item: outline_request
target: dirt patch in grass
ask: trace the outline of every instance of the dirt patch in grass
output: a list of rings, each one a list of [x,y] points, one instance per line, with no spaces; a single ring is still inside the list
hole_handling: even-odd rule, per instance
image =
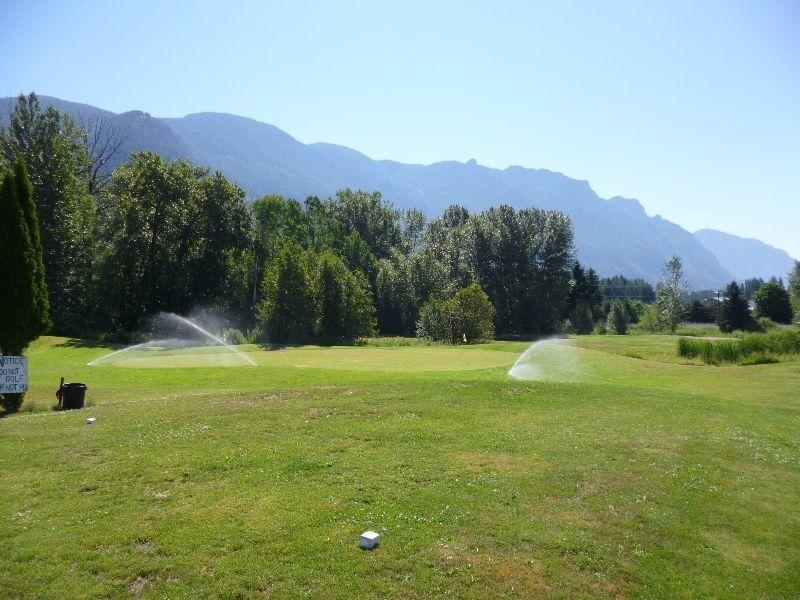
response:
[[[536,560],[520,558],[505,558],[496,559],[488,557],[476,557],[477,567],[478,572],[493,580],[501,582],[501,590],[506,593],[517,592],[536,596],[542,594],[550,594],[553,590],[552,584],[546,579],[545,569],[541,562]]]
[[[473,471],[491,470],[492,471],[521,473],[536,470],[549,469],[552,465],[547,461],[529,457],[514,455],[507,453],[463,452],[452,452],[449,456],[466,465]]]
[[[721,531],[705,532],[704,536],[709,542],[714,550],[726,559],[754,570],[770,573],[777,573],[785,568],[785,562],[774,554],[767,555],[754,546],[744,543],[736,536],[730,533]]]
[[[140,575],[130,584],[130,591],[138,598],[142,593],[145,588],[152,583],[153,579],[151,577],[147,577]]]

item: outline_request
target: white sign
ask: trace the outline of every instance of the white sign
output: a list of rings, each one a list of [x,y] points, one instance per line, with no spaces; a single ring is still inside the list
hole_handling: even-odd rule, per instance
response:
[[[25,393],[28,389],[28,367],[27,358],[20,356],[0,356],[0,393]]]

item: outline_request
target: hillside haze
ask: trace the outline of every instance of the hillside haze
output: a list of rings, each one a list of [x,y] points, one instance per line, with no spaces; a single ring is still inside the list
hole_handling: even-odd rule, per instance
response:
[[[773,276],[786,278],[787,273],[793,268],[794,261],[790,255],[784,251],[776,248],[756,239],[739,237],[712,229],[702,229],[695,232],[695,235],[708,250],[715,254],[722,266],[730,272],[738,279],[744,279],[748,277],[759,277],[766,280]]]
[[[429,218],[439,215],[449,204],[461,204],[474,213],[504,202],[518,208],[531,207],[561,210],[572,218],[579,260],[597,270],[602,277],[621,274],[657,282],[667,259],[676,253],[683,261],[686,278],[692,288],[716,288],[737,277],[773,275],[786,276],[786,253],[763,244],[756,261],[738,262],[737,253],[750,253],[753,241],[726,234],[726,244],[712,243],[701,233],[699,237],[658,216],[650,217],[637,200],[617,197],[606,200],[598,196],[587,183],[552,171],[513,166],[500,170],[479,165],[473,160],[464,163],[453,161],[422,165],[372,159],[352,149],[327,143],[303,144],[276,127],[244,117],[218,113],[198,113],[179,118],[156,118],[140,110],[117,114],[87,105],[40,95],[43,106],[51,105],[83,122],[101,117],[127,138],[122,150],[108,166],[112,169],[132,151],[153,150],[170,159],[184,158],[219,171],[245,189],[251,199],[271,192],[301,200],[309,196],[330,196],[343,187],[380,191],[399,208],[421,208]],[[7,97],[0,101],[0,119],[5,123],[16,99]]]

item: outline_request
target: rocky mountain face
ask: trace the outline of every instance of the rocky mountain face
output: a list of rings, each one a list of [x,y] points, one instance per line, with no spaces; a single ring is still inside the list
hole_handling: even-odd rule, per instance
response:
[[[386,160],[374,160],[350,148],[326,143],[303,144],[274,126],[243,117],[217,113],[190,114],[182,118],[156,118],[140,110],[117,114],[94,107],[44,96],[39,99],[85,122],[99,117],[127,138],[120,154],[108,167],[112,168],[135,150],[151,150],[171,159],[182,157],[220,171],[239,184],[253,198],[272,192],[301,200],[310,195],[326,197],[345,187],[380,191],[398,207],[417,207],[432,218],[452,203],[460,204],[475,212],[504,202],[517,208],[534,207],[561,210],[570,216],[575,228],[578,258],[604,276],[620,274],[656,282],[667,259],[675,253],[682,258],[688,283],[694,288],[716,288],[735,277],[758,275],[784,264],[779,261],[745,265],[754,272],[741,275],[734,245],[709,242],[658,216],[650,217],[637,200],[621,198],[602,199],[586,183],[555,172],[514,166],[501,170],[485,167],[472,160],[465,163],[449,161],[427,165],[407,164]],[[16,99],[0,99],[0,122],[6,122]]]

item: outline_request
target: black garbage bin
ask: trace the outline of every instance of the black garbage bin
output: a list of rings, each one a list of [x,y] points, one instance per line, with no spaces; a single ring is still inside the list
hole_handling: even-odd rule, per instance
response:
[[[76,409],[80,409],[84,407],[84,403],[87,386],[83,383],[63,383],[57,393],[60,408],[64,410]]]

